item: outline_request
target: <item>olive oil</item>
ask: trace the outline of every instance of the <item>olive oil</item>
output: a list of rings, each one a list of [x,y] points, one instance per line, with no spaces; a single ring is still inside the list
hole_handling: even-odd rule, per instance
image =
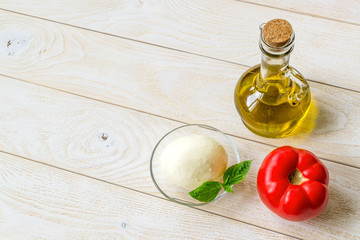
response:
[[[305,116],[309,108],[311,98],[309,89],[307,83],[301,78],[297,81],[289,81],[288,85],[284,87],[281,83],[285,81],[282,79],[276,79],[266,80],[269,81],[260,88],[258,81],[260,70],[260,64],[244,73],[237,84],[235,92],[235,105],[245,125],[254,133],[265,137],[277,138],[286,136],[294,130]]]
[[[309,85],[303,76],[296,70],[289,66],[289,58],[294,45],[294,33],[289,34],[289,38],[282,46],[277,45],[273,46],[265,41],[263,30],[264,24],[259,27],[261,31],[260,38],[260,48],[262,52],[261,64],[250,69],[241,76],[236,86],[234,97],[236,107],[246,127],[254,133],[265,137],[276,138],[283,137],[289,134],[299,125],[306,115],[311,102],[311,95]],[[271,30],[272,34],[277,31]],[[270,40],[274,41],[277,40],[273,38]],[[288,22],[284,21],[291,26]],[[279,40],[284,41],[284,39]]]

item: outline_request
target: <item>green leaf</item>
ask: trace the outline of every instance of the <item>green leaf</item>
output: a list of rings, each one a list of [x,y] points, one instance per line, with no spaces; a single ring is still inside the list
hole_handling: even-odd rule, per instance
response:
[[[216,198],[222,187],[223,187],[226,192],[232,193],[233,191],[231,186],[236,184],[242,181],[246,176],[249,170],[251,165],[251,161],[244,161],[239,163],[232,166],[225,171],[223,178],[224,183],[222,184],[218,182],[214,181],[209,181],[204,183],[193,191],[188,193],[195,199],[202,202],[209,202]]]
[[[233,192],[233,190],[231,186],[229,185],[225,185],[223,186],[225,191],[231,193]]]
[[[194,190],[188,193],[195,199],[202,202],[209,202],[213,200],[217,196],[221,189],[222,188],[221,183],[213,181],[209,181],[204,183],[203,184]]]
[[[239,163],[232,166],[226,170],[223,177],[224,181],[223,185],[225,190],[226,190],[225,186],[229,186],[234,185],[241,182],[243,180],[244,180],[247,174],[250,169],[251,164],[251,160],[249,161],[244,161]]]

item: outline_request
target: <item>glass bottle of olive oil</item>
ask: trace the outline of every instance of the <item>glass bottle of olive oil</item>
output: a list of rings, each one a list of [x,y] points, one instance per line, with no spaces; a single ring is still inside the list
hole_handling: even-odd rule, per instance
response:
[[[290,24],[286,20],[278,19],[274,19],[260,26],[260,38],[259,45],[262,52],[261,57],[261,64],[251,68],[242,75],[237,84],[235,90],[235,105],[246,127],[256,134],[266,137],[275,138],[284,137],[293,131],[300,123],[305,116],[309,108],[311,100],[311,95],[309,85],[303,76],[296,70],[289,66],[289,58],[294,46],[295,35]]]

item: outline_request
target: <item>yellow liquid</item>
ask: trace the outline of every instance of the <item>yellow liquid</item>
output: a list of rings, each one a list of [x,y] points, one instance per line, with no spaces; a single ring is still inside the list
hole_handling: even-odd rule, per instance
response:
[[[286,71],[266,80],[265,84],[259,85],[258,77],[260,72],[260,65],[257,65],[246,72],[242,75],[237,84],[235,90],[235,105],[243,121],[247,128],[256,134],[266,137],[275,138],[284,137],[293,131],[300,123],[306,115],[310,105],[311,99],[310,90],[308,84],[301,74],[290,67]]]

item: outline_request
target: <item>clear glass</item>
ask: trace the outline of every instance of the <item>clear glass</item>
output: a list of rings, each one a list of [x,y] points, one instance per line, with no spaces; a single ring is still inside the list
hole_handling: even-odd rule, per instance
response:
[[[241,76],[236,86],[234,97],[236,107],[246,127],[256,134],[266,137],[277,138],[286,136],[292,132],[301,122],[305,117],[311,102],[311,97],[310,88],[304,77],[295,69],[289,66],[290,54],[294,47],[295,34],[294,31],[288,43],[281,47],[273,47],[266,43],[263,34],[264,23],[260,27],[260,37],[259,46],[261,50],[261,64],[251,68]]]
[[[227,135],[215,128],[210,126],[199,124],[190,124],[181,126],[172,130],[163,136],[156,145],[152,153],[150,161],[150,172],[153,182],[156,187],[167,199],[180,204],[190,206],[198,206],[205,205],[220,199],[228,192],[221,190],[217,197],[212,202],[201,202],[191,197],[187,190],[180,188],[169,181],[161,169],[160,156],[165,147],[171,142],[180,137],[195,134],[205,135],[212,138],[221,144],[227,152],[228,158],[228,162],[227,167],[240,162],[240,157],[235,145]]]

